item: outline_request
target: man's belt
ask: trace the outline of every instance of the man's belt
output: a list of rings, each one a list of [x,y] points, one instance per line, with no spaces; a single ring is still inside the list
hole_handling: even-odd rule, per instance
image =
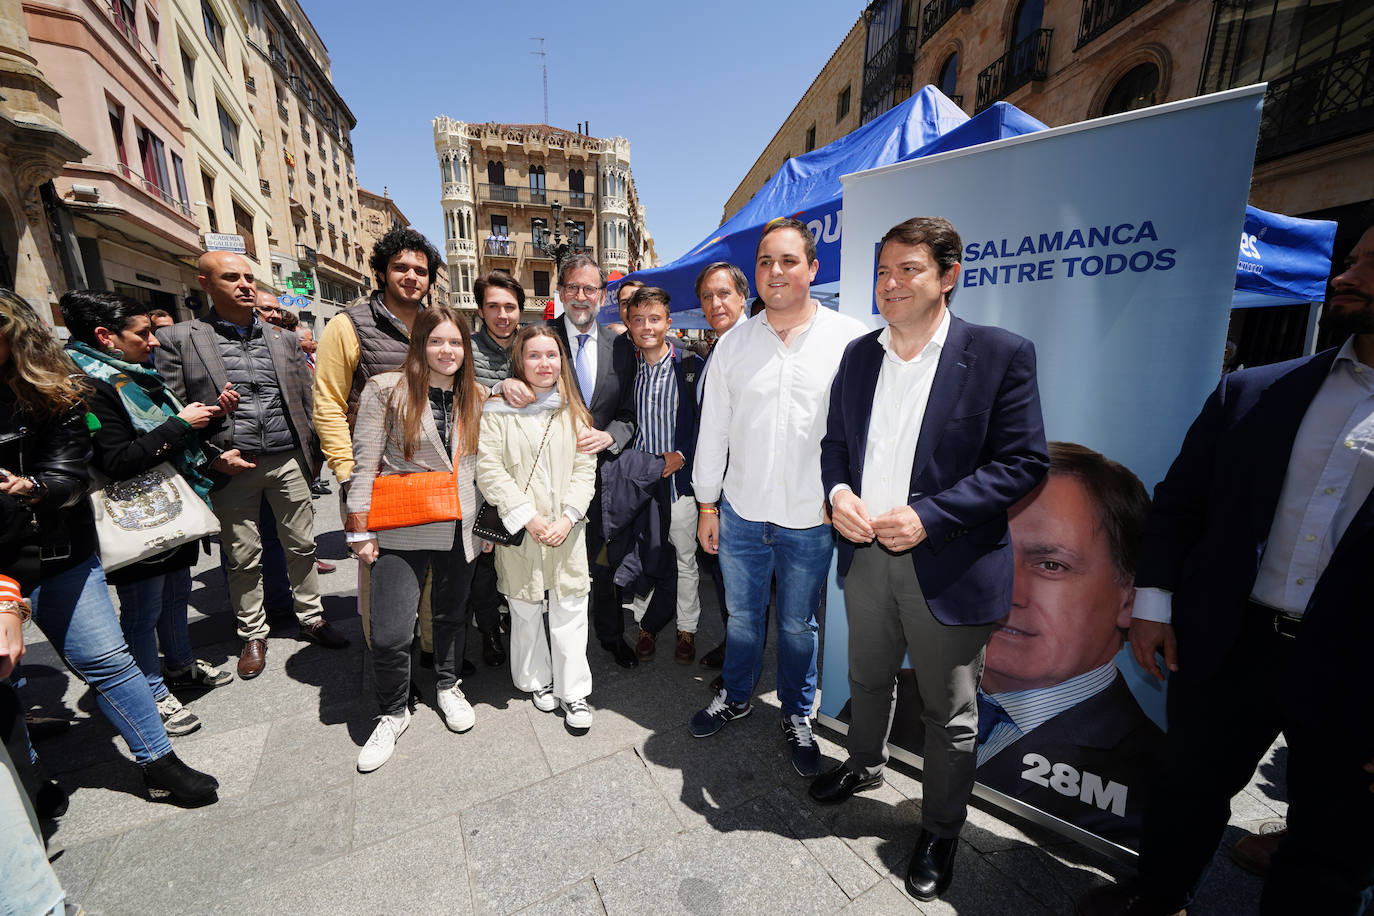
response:
[[[1274,631],[1281,636],[1292,639],[1297,638],[1301,624],[1302,619],[1301,615],[1294,615],[1251,600],[1250,604],[1255,611],[1262,614],[1268,619]]]

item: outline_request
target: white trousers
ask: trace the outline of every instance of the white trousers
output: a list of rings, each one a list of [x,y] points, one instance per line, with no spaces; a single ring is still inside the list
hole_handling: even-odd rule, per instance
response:
[[[522,691],[531,692],[552,683],[555,697],[569,701],[586,698],[591,693],[592,681],[586,654],[588,635],[588,594],[560,599],[550,592],[547,604],[549,624],[547,637],[543,622],[545,602],[530,602],[507,598],[511,613],[510,659],[513,684]]]
[[[677,564],[677,594],[676,601],[677,629],[691,633],[696,633],[700,614],[700,602],[698,589],[699,573],[696,559],[698,507],[693,496],[680,496],[671,506],[669,538],[676,554]],[[631,611],[636,624],[642,621],[653,595],[652,589],[647,595],[637,596],[623,606]]]

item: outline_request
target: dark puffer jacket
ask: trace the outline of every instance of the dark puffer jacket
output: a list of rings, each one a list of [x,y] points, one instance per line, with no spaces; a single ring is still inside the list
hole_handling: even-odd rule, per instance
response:
[[[472,336],[473,346],[472,355],[474,372],[477,382],[489,388],[512,375],[511,351],[501,346],[486,330],[484,326],[478,328]]]
[[[0,385],[0,466],[13,475],[34,477],[47,488],[33,507],[25,501],[0,493],[0,571],[18,580],[25,595],[44,580],[73,567],[90,557],[96,549],[94,520],[87,497],[91,448],[85,421],[85,408],[80,406],[60,416],[37,417],[22,409],[8,385]]]
[[[287,415],[275,367],[260,323],[256,319],[245,336],[239,332],[238,327],[212,314],[208,320],[217,333],[217,341],[227,376],[242,399],[233,415],[233,446],[244,452],[275,453],[287,451],[297,446]]]

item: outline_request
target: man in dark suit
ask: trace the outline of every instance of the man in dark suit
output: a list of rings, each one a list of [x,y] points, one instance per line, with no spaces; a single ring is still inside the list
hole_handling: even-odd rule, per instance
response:
[[[630,339],[600,325],[595,318],[605,296],[606,276],[595,260],[586,255],[575,255],[561,264],[558,283],[565,313],[546,322],[557,334],[573,367],[580,394],[592,415],[594,427],[583,431],[578,440],[579,451],[598,455],[598,465],[614,458],[629,444],[635,433],[634,378],[636,369],[634,346]],[[610,568],[596,561],[605,544],[599,499],[594,499],[587,513],[587,547],[592,579],[591,612],[597,639],[622,667],[634,667],[639,663],[636,654],[624,640],[624,613],[617,596]],[[502,394],[508,394],[513,385],[508,379],[502,386]]]
[[[218,453],[210,468],[222,484],[214,491],[213,505],[221,524],[221,542],[226,552],[230,600],[238,619],[238,635],[246,642],[238,663],[238,674],[247,680],[260,674],[265,663],[269,625],[263,606],[262,549],[259,514],[264,497],[270,506],[284,547],[301,637],[332,649],[349,645],[323,618],[317,579],[310,486],[320,466],[321,450],[310,420],[312,375],[293,334],[255,318],[256,288],[250,264],[239,255],[220,251],[201,255],[197,280],[213,305],[209,316],[163,328],[155,355],[156,367],[182,402],[215,402],[227,386],[238,396],[236,409],[206,427],[205,443]]]
[[[906,877],[907,892],[924,901],[940,896],[952,881],[953,861],[974,780],[978,712],[976,697],[987,639],[1011,604],[1013,572],[1006,511],[1044,477],[1048,460],[1031,342],[1001,329],[972,325],[952,316],[946,307],[959,279],[962,242],[951,224],[942,218],[913,218],[889,230],[879,244],[876,301],[889,326],[850,343],[833,383],[820,467],[836,530],[841,534],[838,570],[845,579],[852,717],[847,743],[850,759],[812,784],[811,795],[820,802],[835,802],[882,782],[895,681],[904,656],[909,650],[925,706],[926,736],[922,828]]]
[[[1146,804],[1137,884],[1101,887],[1079,901],[1080,913],[1164,914],[1183,911],[1203,879],[1229,818],[1229,803],[1281,732],[1287,740],[1288,831],[1277,848],[1261,902],[1261,913],[1361,913],[1374,883],[1374,801],[1370,773],[1374,771],[1374,668],[1369,661],[1374,635],[1374,340],[1374,234],[1366,229],[1343,272],[1332,280],[1325,317],[1354,333],[1342,346],[1310,357],[1226,374],[1185,436],[1181,452],[1157,488],[1138,569],[1130,639],[1136,659],[1156,676],[1163,676],[1154,656],[1161,650],[1169,674],[1167,734],[1159,772]]]

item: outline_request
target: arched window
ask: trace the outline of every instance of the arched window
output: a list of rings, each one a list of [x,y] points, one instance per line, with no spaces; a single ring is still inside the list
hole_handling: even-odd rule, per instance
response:
[[[937,88],[946,96],[955,99],[957,91],[958,52],[954,51],[948,56],[939,72]]]
[[[581,170],[573,169],[568,172],[568,181],[570,191],[580,193],[584,192],[584,174]]]
[[[1036,69],[1038,53],[1038,43],[1034,40],[1043,23],[1044,0],[1021,0],[1016,12],[1011,43],[1011,55],[1009,71],[1007,75],[1007,86],[1021,86]]]
[[[490,160],[487,165],[488,181],[492,186],[505,186],[504,166],[502,162],[494,160]]]
[[[1151,106],[1156,103],[1160,79],[1159,68],[1151,61],[1136,66],[1126,73],[1112,88],[1103,104],[1101,115],[1109,115]]]
[[[545,170],[543,166],[535,165],[530,167],[528,175],[531,199],[534,203],[543,203],[546,199]]]

